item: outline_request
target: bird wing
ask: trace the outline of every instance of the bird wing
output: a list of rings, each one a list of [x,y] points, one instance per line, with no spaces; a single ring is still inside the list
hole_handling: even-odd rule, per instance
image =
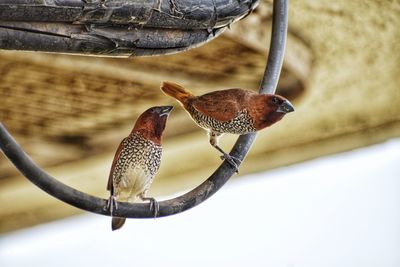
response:
[[[115,154],[114,157],[111,168],[108,181],[107,188],[111,193],[112,196],[113,194],[113,175],[115,166],[120,154],[123,147],[123,142],[124,142],[126,138],[124,138],[119,145]]]
[[[242,101],[241,101],[244,97],[244,90],[238,89],[230,89],[226,90],[215,91],[195,98],[191,101],[191,105],[198,111],[205,115],[213,118],[220,121],[228,121],[234,119],[237,115],[242,109]]]

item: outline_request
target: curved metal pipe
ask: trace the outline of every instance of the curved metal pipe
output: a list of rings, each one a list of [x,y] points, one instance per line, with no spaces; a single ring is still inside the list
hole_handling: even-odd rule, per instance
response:
[[[84,210],[104,215],[110,215],[108,210],[105,209],[106,205],[106,200],[79,191],[60,182],[48,174],[35,164],[16,142],[8,132],[4,126],[0,122],[0,148],[9,159],[21,173],[33,183],[51,195],[71,205]],[[275,0],[273,10],[274,10],[271,42],[267,65],[263,81],[260,87],[260,93],[274,93],[276,88],[283,60],[288,22],[288,0]],[[220,189],[236,171],[225,160],[218,169],[205,181],[200,185],[191,191],[183,195],[176,198],[159,202],[160,209],[157,217],[167,216],[179,213],[189,209],[203,202]],[[114,216],[133,218],[154,218],[154,214],[150,210],[149,204],[145,203],[134,204],[118,202],[118,210],[114,212]],[[236,143],[231,151],[231,155],[242,160],[244,159],[252,144],[255,139],[256,133],[244,135],[239,137]]]

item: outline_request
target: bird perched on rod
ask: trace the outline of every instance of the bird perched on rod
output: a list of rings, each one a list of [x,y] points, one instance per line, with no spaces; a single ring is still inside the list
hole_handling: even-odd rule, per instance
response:
[[[196,96],[183,87],[173,82],[165,81],[161,86],[161,90],[166,94],[178,100],[196,123],[202,128],[208,131],[210,139],[210,144],[223,154],[222,158],[227,160],[238,172],[235,160],[241,162],[226,153],[219,147],[218,142],[219,137],[224,133],[239,134],[245,134],[258,131],[271,125],[282,119],[286,113],[294,111],[294,107],[288,100],[281,96],[273,94],[259,94],[252,91],[240,89],[230,89],[211,92],[200,96]]]
[[[124,138],[120,144],[115,154],[108,180],[107,188],[110,192],[110,197],[108,201],[108,206],[112,216],[114,208],[117,209],[117,201],[135,202],[138,198],[144,201],[150,201],[150,208],[153,209],[156,217],[158,210],[158,204],[154,198],[145,197],[160,166],[162,151],[161,140],[168,116],[173,107],[171,106],[159,106],[150,108],[140,115],[128,137]],[[116,230],[122,227],[127,218],[116,217],[112,217],[112,230]]]

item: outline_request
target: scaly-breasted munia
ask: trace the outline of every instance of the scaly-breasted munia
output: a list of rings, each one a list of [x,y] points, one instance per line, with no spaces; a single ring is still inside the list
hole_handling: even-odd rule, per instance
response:
[[[150,108],[140,115],[136,122],[134,127],[129,136],[123,139],[117,150],[113,160],[107,187],[111,194],[108,204],[112,215],[114,207],[117,209],[117,201],[135,202],[138,198],[144,201],[149,200],[156,216],[158,209],[158,205],[154,198],[145,197],[160,166],[162,151],[161,140],[168,116],[173,107],[171,106],[159,106]],[[112,217],[112,231],[121,228],[127,218]]]
[[[199,96],[192,95],[192,93],[176,83],[165,81],[161,86],[161,90],[166,94],[178,100],[196,123],[202,128],[208,131],[211,145],[222,153],[224,158],[237,170],[237,165],[231,156],[223,151],[218,145],[218,138],[225,133],[238,134],[240,135],[258,131],[273,124],[282,119],[285,114],[294,111],[294,107],[288,100],[281,96],[272,94],[259,94],[252,91],[240,89],[231,89],[215,91]]]

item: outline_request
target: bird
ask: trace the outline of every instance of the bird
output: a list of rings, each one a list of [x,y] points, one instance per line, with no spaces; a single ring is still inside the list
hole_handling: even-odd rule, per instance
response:
[[[171,106],[156,106],[148,109],[139,116],[130,134],[122,140],[115,154],[108,179],[107,188],[110,192],[110,196],[108,200],[107,206],[112,217],[112,221],[111,226],[113,231],[119,229],[124,225],[126,218],[118,217],[113,217],[113,211],[118,208],[117,201],[123,201],[133,203],[139,199],[143,201],[150,201],[150,209],[154,209],[154,217],[156,217],[158,212],[158,203],[154,198],[148,197],[146,195],[160,166],[162,153],[162,148],[161,141],[168,117],[173,107]]]
[[[208,132],[210,144],[218,150],[222,154],[221,158],[226,160],[234,167],[236,172],[238,172],[237,162],[240,163],[240,160],[224,152],[219,145],[219,138],[226,133],[242,135],[259,131],[277,122],[283,118],[285,114],[293,112],[294,108],[290,101],[280,95],[272,94],[259,94],[253,91],[249,90],[235,88],[231,89],[219,90],[196,96],[182,86],[176,83],[168,81],[164,81],[161,85],[161,90],[166,94],[176,99],[188,113],[197,125],[204,129]]]

